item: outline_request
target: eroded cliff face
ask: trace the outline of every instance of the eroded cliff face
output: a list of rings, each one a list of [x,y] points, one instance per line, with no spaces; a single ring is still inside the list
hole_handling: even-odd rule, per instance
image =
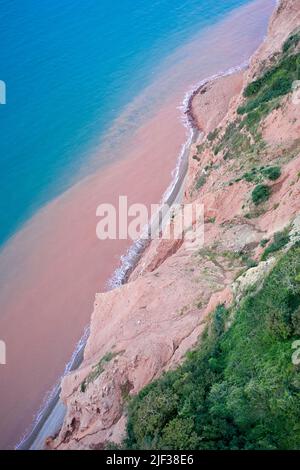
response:
[[[282,230],[295,220],[300,211],[300,104],[296,104],[294,94],[288,93],[280,99],[280,103],[264,116],[253,134],[247,132],[240,137],[242,116],[236,110],[245,103],[242,91],[246,85],[275,63],[281,53],[283,44],[300,23],[300,0],[283,0],[273,16],[267,39],[252,59],[250,67],[245,73],[219,79],[201,88],[192,103],[193,114],[205,134],[191,147],[184,201],[204,204],[205,231],[205,246],[192,248],[181,241],[153,240],[125,286],[107,293],[97,294],[91,321],[91,332],[80,368],[63,379],[61,398],[68,408],[63,426],[58,436],[48,439],[48,447],[58,449],[101,449],[109,442],[121,442],[126,427],[126,400],[160,375],[181,362],[186,352],[195,345],[212,311],[221,303],[229,304],[259,273],[267,271],[272,265],[272,260],[260,264],[260,270],[251,272],[252,263],[259,260],[263,250],[261,240],[271,240],[275,232]],[[256,206],[251,197],[255,184],[261,180],[260,172],[271,166],[281,167],[281,174],[277,179],[268,181],[269,199]]]

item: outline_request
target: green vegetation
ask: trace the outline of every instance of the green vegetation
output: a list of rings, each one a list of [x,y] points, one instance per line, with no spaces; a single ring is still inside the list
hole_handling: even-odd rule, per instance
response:
[[[252,168],[251,171],[247,172],[243,175],[243,179],[244,179],[248,182],[253,183],[257,183],[261,182],[264,178],[267,178],[273,181],[277,180],[281,175],[281,168],[278,166],[270,166],[268,167],[262,167],[258,169],[256,168]]]
[[[264,248],[268,243],[269,241],[269,239],[262,239],[260,243],[260,246]]]
[[[291,51],[291,49],[293,49],[299,44],[300,38],[300,32],[298,31],[291,35],[284,44],[283,47],[283,53],[286,53]]]
[[[284,230],[285,231],[275,233],[274,236],[273,242],[267,247],[262,255],[261,260],[264,261],[269,257],[269,255],[280,250],[289,243],[290,239],[289,235],[289,231],[288,229]]]
[[[205,331],[197,348],[188,354],[184,364],[145,388],[129,402],[127,436],[123,445],[127,449],[174,449],[178,450],[207,449],[300,449],[300,368],[292,364],[292,343],[300,332],[300,246],[295,246],[282,256],[259,290],[252,290],[239,306],[228,310],[221,306],[216,309],[209,327]]]
[[[196,147],[198,154],[202,153],[205,149],[205,143],[203,143],[201,144],[196,146]]]
[[[229,124],[222,138],[217,144],[214,149],[214,154],[217,155],[220,151],[225,151],[224,155],[224,159],[227,160],[234,158],[243,153],[247,153],[250,149],[251,145],[250,137],[241,132],[238,121]]]
[[[128,411],[127,435],[122,447],[126,449],[191,450],[196,449],[205,450],[300,449],[300,367],[292,363],[292,342],[300,336],[300,244],[296,245],[278,256],[275,266],[260,286],[250,286],[242,301],[228,309],[221,305],[217,307],[196,349],[188,353],[184,363],[176,369],[166,373],[159,379],[147,386],[136,396],[129,400]],[[207,140],[212,143],[215,156],[223,151],[223,158],[228,161],[241,155],[255,166],[266,147],[260,132],[260,123],[271,111],[281,106],[282,97],[291,92],[293,80],[300,80],[300,55],[295,53],[300,36],[299,32],[292,35],[283,46],[283,54],[273,66],[244,90],[245,104],[237,110],[241,116],[229,125],[222,136],[215,130],[208,135]],[[265,179],[276,181],[282,173],[279,166],[253,168],[241,177],[256,185],[252,193],[253,212],[246,215],[250,218],[257,217],[266,207],[259,205],[268,200],[271,194],[271,188],[263,183]],[[220,257],[233,262],[242,260],[247,267],[254,267],[258,263],[246,254],[233,252],[219,253],[205,249],[198,253],[218,262]],[[275,234],[271,243],[265,238],[260,245],[266,248],[261,259],[267,259],[270,254],[281,250],[290,240],[288,230]],[[196,182],[196,188],[200,189],[205,183],[206,177],[203,173]],[[241,173],[249,168],[242,162],[239,166]],[[197,148],[198,154],[207,147],[203,144]],[[200,301],[197,308],[203,308]]]
[[[252,195],[251,195],[253,203],[256,205],[258,205],[268,200],[271,194],[271,190],[269,186],[262,184],[260,184],[256,186],[252,192]]]
[[[219,129],[217,127],[216,129],[208,134],[207,138],[209,142],[210,142],[214,141],[217,137],[219,133]]]
[[[265,150],[266,144],[255,126],[245,127],[245,121],[238,119],[236,121],[229,124],[226,129],[224,134],[216,143],[213,150],[215,155],[216,155],[222,151],[224,160],[230,160],[235,159],[238,157],[243,157],[252,160],[258,160],[258,158]]]
[[[80,389],[83,394],[86,390],[89,384],[95,381],[101,374],[104,370],[104,368],[105,364],[109,362],[120,353],[114,353],[110,352],[106,354],[105,354],[99,362],[94,367],[93,365],[93,369],[90,373],[81,384],[81,385]]]
[[[291,36],[284,47],[285,55],[281,56],[276,65],[269,69],[259,78],[250,83],[244,90],[244,96],[246,100],[245,104],[238,109],[238,114],[245,116],[241,124],[241,128],[246,128],[254,137],[258,135],[258,128],[261,121],[264,118],[274,109],[280,107],[280,101],[282,97],[292,91],[292,83],[300,78],[300,54],[292,54],[294,51],[294,47],[299,40],[299,33]]]
[[[208,136],[208,141],[214,143],[213,151],[216,156],[222,151],[224,160],[229,160],[242,156],[250,161],[258,161],[264,154],[266,148],[266,144],[262,137],[260,126],[261,121],[275,109],[280,108],[282,97],[292,91],[292,85],[294,81],[300,79],[300,54],[295,52],[295,48],[299,41],[299,31],[291,36],[284,47],[284,53],[277,60],[276,64],[265,72],[262,76],[255,80],[246,87],[244,91],[245,103],[237,110],[240,117],[228,125],[223,135],[219,138],[219,130],[212,133]],[[280,177],[279,168],[268,174],[263,176],[274,180]],[[247,175],[251,178],[255,175]]]
[[[272,166],[274,167],[269,167],[262,169],[262,174],[269,179],[273,181],[277,180],[281,175],[281,168],[278,166]]]
[[[215,264],[220,265],[218,266],[224,265],[224,262],[229,262],[230,266],[237,265],[236,261],[240,265],[244,265],[244,267],[249,268],[255,267],[258,263],[253,259],[249,255],[246,251],[217,251],[211,248],[202,248],[198,253],[198,255],[211,261]]]
[[[255,168],[254,167],[251,171],[244,174],[243,177],[247,182],[252,183],[256,183],[260,181],[261,181],[261,176]]]
[[[266,212],[266,208],[263,206],[255,206],[254,209],[244,215],[248,219],[255,219],[259,217]]]
[[[259,105],[260,103],[269,101],[275,97],[287,93],[291,90],[290,86],[293,81],[298,79],[299,75],[298,66],[299,68],[299,53],[288,57],[284,57],[276,66],[266,71],[263,76],[249,84],[244,91],[244,97],[256,97],[256,105]]]
[[[246,261],[245,259],[245,263],[247,267],[248,268],[252,268],[257,266],[258,264],[259,263],[255,260],[251,258],[247,257]]]

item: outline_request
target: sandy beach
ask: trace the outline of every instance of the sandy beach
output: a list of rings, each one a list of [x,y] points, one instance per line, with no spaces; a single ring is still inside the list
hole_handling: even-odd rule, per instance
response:
[[[0,324],[1,338],[7,343],[7,366],[1,368],[0,413],[0,443],[2,448],[12,448],[30,426],[35,415],[45,396],[63,373],[65,366],[90,319],[95,293],[106,290],[108,280],[119,265],[121,256],[131,244],[131,240],[99,241],[96,236],[96,208],[101,203],[111,203],[117,207],[119,195],[127,195],[129,204],[139,202],[148,205],[158,203],[172,180],[172,172],[187,136],[187,129],[182,125],[180,105],[187,90],[191,89],[195,82],[242,63],[251,55],[263,37],[268,19],[275,3],[269,0],[261,0],[244,7],[207,32],[199,43],[194,42],[182,49],[174,63],[158,78],[153,87],[168,86],[169,81],[180,80],[180,86],[170,87],[170,94],[127,140],[128,144],[120,149],[120,160],[84,179],[58,198],[40,210],[9,242],[0,254],[1,270],[1,287],[0,291],[1,311]],[[202,58],[194,69],[193,61],[200,53]],[[247,31],[239,42],[237,40],[243,30]],[[152,87],[145,91],[151,97]],[[179,72],[186,64],[186,73]]]

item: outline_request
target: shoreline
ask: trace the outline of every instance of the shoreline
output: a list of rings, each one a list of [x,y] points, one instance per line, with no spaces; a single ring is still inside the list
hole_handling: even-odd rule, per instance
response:
[[[188,129],[189,135],[186,141],[182,146],[182,150],[177,160],[177,164],[174,170],[176,176],[166,190],[161,200],[160,204],[167,204],[171,209],[174,204],[180,202],[183,196],[189,164],[188,157],[190,153],[191,147],[199,138],[203,132],[197,125],[192,112],[192,104],[194,99],[206,85],[219,79],[233,75],[245,70],[248,67],[249,61],[241,64],[202,80],[186,93],[181,106],[182,112],[182,123]],[[62,425],[65,414],[63,403],[60,400],[60,393],[61,389],[60,384],[63,377],[69,373],[79,368],[83,360],[84,351],[89,334],[89,326],[87,326],[84,333],[76,347],[69,363],[66,365],[65,372],[56,385],[50,393],[50,397],[41,408],[36,417],[37,421],[29,435],[25,435],[23,439],[15,447],[16,450],[37,450],[41,449],[41,440],[44,444],[46,438],[57,433]],[[131,245],[125,254],[121,256],[121,263],[120,267],[116,269],[113,275],[107,282],[108,290],[116,289],[127,283],[131,274],[138,264],[151,240],[143,240],[139,239]],[[48,429],[49,423],[53,414],[56,414],[56,419],[52,426],[52,429]],[[151,221],[148,228],[150,228],[153,221]],[[38,437],[42,431],[42,436]],[[45,433],[45,426],[47,430]]]

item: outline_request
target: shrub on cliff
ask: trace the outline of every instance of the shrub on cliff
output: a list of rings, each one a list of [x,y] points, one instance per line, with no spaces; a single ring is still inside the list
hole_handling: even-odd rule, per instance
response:
[[[206,175],[204,174],[202,174],[197,180],[195,187],[197,191],[198,190],[202,188],[206,182]]]
[[[300,375],[298,367],[292,363],[292,344],[299,330],[300,294],[300,284],[297,280],[300,272],[300,247],[294,247],[280,259],[259,290],[250,295],[234,310],[230,312],[220,305],[217,309],[210,325],[205,331],[197,348],[188,354],[183,365],[167,373],[163,377],[142,390],[129,404],[127,438],[123,446],[127,449],[217,449],[300,449]],[[229,312],[232,326],[226,328]]]
[[[262,184],[260,184],[256,186],[252,192],[252,195],[251,195],[253,203],[256,205],[258,205],[268,200],[271,194],[271,190],[269,186]]]
[[[280,96],[280,94],[285,94],[290,91],[289,84],[299,77],[299,72],[298,68],[299,64],[299,54],[284,57],[276,66],[268,70],[259,78],[248,85],[244,91],[244,96],[247,98],[252,97],[255,95],[259,95],[259,101],[256,103],[267,101],[276,96]]]
[[[259,123],[261,119],[265,116],[272,110],[272,106],[278,105],[276,99],[285,95],[292,91],[292,85],[294,81],[300,79],[300,54],[283,56],[276,66],[268,70],[259,78],[250,83],[244,90],[244,96],[246,99],[246,103],[238,108],[238,114],[248,114],[245,120],[245,124],[252,126]]]
[[[217,137],[219,133],[219,129],[217,127],[215,130],[210,132],[207,137],[208,141],[210,142],[214,141]]]
[[[242,178],[248,182],[251,183],[259,183],[264,179],[262,178],[267,178],[273,181],[277,180],[281,175],[281,168],[278,166],[271,166],[269,167],[253,168],[249,171],[243,174]]]

